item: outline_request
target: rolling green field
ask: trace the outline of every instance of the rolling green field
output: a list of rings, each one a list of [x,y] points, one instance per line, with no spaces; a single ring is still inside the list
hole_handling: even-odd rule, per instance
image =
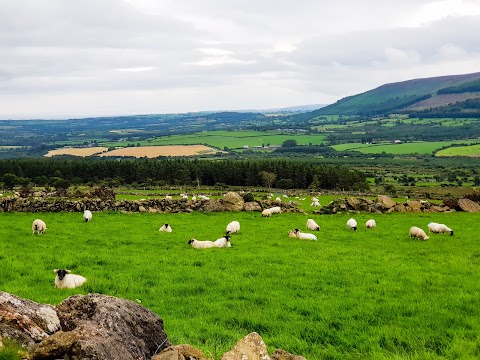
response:
[[[274,132],[246,131],[234,131],[230,132],[224,131],[209,131],[207,132],[202,132],[186,135],[175,135],[162,137],[138,142],[143,146],[148,145],[178,145],[201,144],[207,144],[219,148],[229,147],[229,149],[240,148],[247,146],[251,147],[256,146],[263,146],[261,144],[280,145],[286,140],[295,139],[299,145],[307,145],[310,143],[318,145],[324,142],[325,135],[308,135],[297,133],[288,134],[284,133]],[[100,145],[109,147],[114,146],[126,146],[126,142],[101,142]],[[132,141],[136,144],[138,141]]]
[[[468,146],[453,147],[449,148],[438,151],[435,155],[438,156],[461,156],[480,157],[480,144]]]
[[[420,154],[429,154],[442,147],[454,144],[460,144],[471,143],[473,140],[460,140],[456,141],[449,141],[427,142],[413,142],[397,144],[392,144],[388,143],[382,144],[370,144],[354,143],[334,145],[332,147],[336,150],[340,151],[349,150],[353,150],[361,152],[365,154],[376,154],[384,152],[391,154],[411,154],[415,153]]]
[[[279,348],[313,359],[471,359],[480,357],[480,253],[478,245],[478,215],[470,213],[422,214],[406,213],[374,216],[378,229],[366,231],[363,223],[373,215],[357,213],[359,232],[350,231],[344,226],[351,214],[321,216],[285,213],[262,219],[259,213],[128,214],[105,212],[93,214],[92,223],[83,223],[82,213],[0,213],[0,222],[9,225],[0,227],[0,272],[1,290],[39,302],[57,304],[72,294],[101,293],[139,301],[163,318],[167,335],[174,344],[190,343],[217,359],[248,332],[259,332],[270,351]],[[232,248],[196,250],[187,245],[188,239],[214,240],[220,237],[231,220],[240,220],[241,232],[232,236]],[[409,239],[408,230],[413,224],[424,228],[431,220],[446,224],[455,230],[455,236],[433,235],[427,242]],[[53,288],[54,268],[67,268],[90,279],[83,287],[71,290]],[[322,226],[316,242],[288,238],[287,231],[294,228],[304,229],[308,217],[313,218]],[[47,223],[47,232],[40,236],[31,236],[31,222],[40,217]],[[158,228],[166,222],[172,225],[173,233],[159,233]]]

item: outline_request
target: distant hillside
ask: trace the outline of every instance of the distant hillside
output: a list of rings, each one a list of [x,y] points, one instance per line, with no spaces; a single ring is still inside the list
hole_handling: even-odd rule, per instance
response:
[[[397,112],[408,112],[412,110],[421,110],[447,106],[458,101],[464,101],[468,99],[480,98],[480,72],[470,74],[456,75],[417,79],[394,83],[386,84],[374,89],[360,94],[347,97],[340,100],[333,104],[312,112],[313,116],[330,114],[345,115],[376,115],[387,114]],[[423,103],[419,108],[415,108],[415,105]]]

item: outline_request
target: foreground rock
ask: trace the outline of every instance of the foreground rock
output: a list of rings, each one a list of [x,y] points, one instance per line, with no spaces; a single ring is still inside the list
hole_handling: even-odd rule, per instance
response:
[[[480,212],[480,205],[477,203],[469,199],[466,198],[458,200],[458,204],[457,206],[462,210],[468,212]]]
[[[224,200],[223,202],[226,210],[229,211],[240,211],[243,209],[244,201],[243,199],[238,193],[234,192],[227,192],[224,196]]]
[[[270,357],[266,348],[266,346],[259,334],[255,332],[249,334],[239,341],[232,350],[224,354],[221,358],[221,360],[246,360],[244,359],[253,360],[270,360]]]
[[[101,360],[112,359],[133,360],[146,358],[150,359],[154,354],[171,345],[164,331],[163,322],[156,314],[132,301],[96,294],[91,294],[86,296],[80,295],[72,296],[61,303],[57,308],[57,313],[60,319],[62,331],[57,332],[34,347],[33,359],[46,359],[67,358],[72,360],[89,359]]]

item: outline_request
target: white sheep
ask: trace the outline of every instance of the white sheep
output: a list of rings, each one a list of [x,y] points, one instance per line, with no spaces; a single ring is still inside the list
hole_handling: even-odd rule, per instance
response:
[[[371,229],[376,228],[376,221],[373,219],[371,219],[366,222],[366,227],[367,229]]]
[[[228,235],[234,233],[236,233],[240,231],[240,223],[237,221],[233,221],[229,223],[226,228],[226,234]]]
[[[320,207],[322,205],[317,201],[315,201],[311,203],[310,206],[316,207]]]
[[[306,233],[301,232],[299,229],[295,229],[294,232],[294,233],[298,239],[311,240],[317,240],[317,238],[314,234]]]
[[[192,238],[192,239],[188,241],[188,245],[189,244],[194,248],[199,249],[208,248],[212,248],[216,247],[216,246],[213,241],[203,241],[197,240]]]
[[[434,223],[432,222],[428,224],[428,226],[429,232],[434,233],[450,233],[451,236],[454,235],[454,231],[448,227],[444,224]]]
[[[196,199],[196,196],[192,196],[192,201],[196,201],[197,197]]]
[[[294,231],[290,230],[288,232],[288,236],[292,238],[296,238],[296,233],[295,235]]]
[[[232,246],[230,242],[230,237],[231,236],[227,235],[221,238],[220,238],[213,242],[216,248],[217,247],[221,248],[226,247],[230,247]]]
[[[39,235],[45,232],[47,228],[45,222],[39,219],[37,219],[33,221],[32,226],[32,235],[34,235],[36,231],[38,235]]]
[[[425,240],[429,239],[429,238],[423,230],[415,226],[414,226],[410,228],[409,234],[411,238],[415,238]]]
[[[79,287],[85,283],[87,279],[81,275],[71,274],[70,270],[56,269],[53,271],[57,274],[55,278],[55,288],[66,288],[71,289]]]
[[[281,197],[276,197],[275,202],[280,202],[283,201],[279,198]]]
[[[87,222],[91,221],[92,217],[92,214],[90,210],[86,210],[85,208],[84,212],[83,217],[85,221],[86,222]]]
[[[171,226],[167,223],[163,224],[159,229],[160,232],[166,232],[171,233],[172,231],[172,230]]]
[[[198,195],[198,198],[202,200],[210,200],[210,198],[204,195]]]
[[[287,198],[289,197],[285,194],[284,193],[283,198]]]
[[[306,224],[306,228],[310,230],[317,231],[321,230],[320,229],[320,226],[312,219],[308,219]]]
[[[319,199],[316,197],[312,197],[311,200],[313,202],[319,202]]]
[[[281,213],[281,209],[278,205],[277,207],[267,208],[269,209],[264,209],[262,212],[262,216],[264,217],[268,217],[272,215],[273,214]]]
[[[166,195],[165,198],[167,200],[172,200],[173,199],[172,196],[168,195]]]
[[[352,230],[357,231],[357,223],[355,219],[352,218],[348,220],[346,224],[349,229],[354,229]]]
[[[188,195],[182,195],[181,198],[183,200],[188,200]]]

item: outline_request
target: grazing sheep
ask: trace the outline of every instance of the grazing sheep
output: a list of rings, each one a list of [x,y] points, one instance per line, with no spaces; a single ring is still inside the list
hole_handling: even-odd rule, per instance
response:
[[[237,221],[233,221],[229,223],[226,228],[226,234],[228,235],[234,233],[236,233],[240,231],[240,223]]]
[[[166,223],[162,225],[159,229],[160,232],[166,232],[171,233],[172,231],[172,229],[168,223]]]
[[[273,214],[281,213],[281,208],[277,206],[278,207],[267,208],[269,209],[264,209],[262,212],[262,216],[264,217],[268,217],[272,215]]]
[[[67,288],[71,289],[79,287],[85,283],[87,279],[81,275],[71,274],[70,270],[56,269],[53,271],[57,274],[55,278],[55,288]]]
[[[226,247],[230,247],[232,246],[230,242],[230,237],[231,236],[227,235],[221,238],[220,238],[213,242],[215,246],[221,248]]]
[[[168,195],[166,195],[165,198],[167,200],[172,200],[173,199],[172,196]]]
[[[92,217],[92,214],[90,210],[86,210],[85,208],[84,212],[83,217],[85,221],[86,222],[87,222],[91,221]]]
[[[355,219],[352,218],[348,220],[346,224],[349,229],[354,229],[352,230],[357,231],[357,223]]]
[[[315,201],[311,203],[310,206],[316,207],[320,207],[322,205],[317,201]]]
[[[197,249],[210,248],[216,247],[213,241],[200,241],[192,238],[192,239],[188,241],[188,245],[189,243],[192,247]]]
[[[197,197],[196,199],[196,196],[192,196],[192,201],[196,201]]]
[[[310,230],[317,231],[321,230],[320,229],[320,226],[312,219],[308,219],[306,224],[306,228]]]
[[[301,232],[299,229],[295,229],[294,232],[294,233],[298,239],[311,240],[317,240],[317,238],[314,234],[306,233]]]
[[[444,224],[434,223],[432,222],[428,224],[428,226],[429,232],[434,233],[450,233],[451,236],[454,235],[454,231],[448,227]]]
[[[376,228],[376,221],[373,219],[371,219],[366,222],[366,227],[367,229],[371,229]]]
[[[46,230],[46,226],[45,222],[39,219],[37,219],[33,221],[32,226],[32,235],[34,235],[36,231],[38,235],[39,235],[45,232]]]
[[[415,238],[425,240],[429,239],[429,238],[423,230],[415,226],[413,226],[412,228],[411,226],[409,233],[411,238]]]

